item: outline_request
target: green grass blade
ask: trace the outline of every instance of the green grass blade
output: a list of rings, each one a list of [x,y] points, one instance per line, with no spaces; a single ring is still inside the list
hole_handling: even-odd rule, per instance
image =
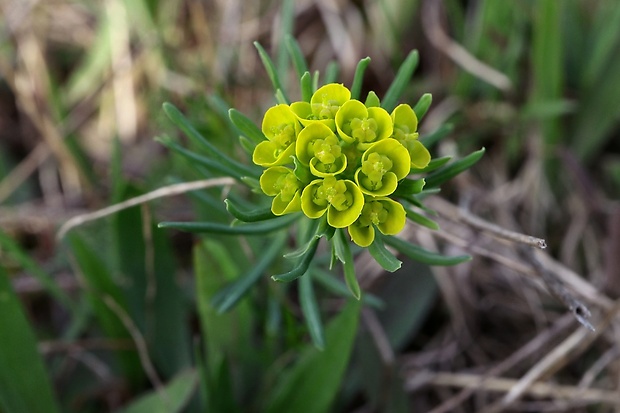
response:
[[[301,306],[312,342],[317,349],[322,350],[325,348],[325,339],[323,325],[320,316],[319,307],[315,296],[311,278],[308,274],[300,279],[298,284],[299,288],[299,297]]]
[[[391,272],[393,272],[401,268],[402,262],[395,257],[391,252],[386,249],[381,235],[375,230],[375,238],[372,244],[368,248],[368,250],[377,263],[379,263],[384,270]]]
[[[254,45],[258,51],[260,58],[271,81],[274,91],[280,91],[286,103],[290,103],[290,100],[287,98],[282,85],[274,64],[272,60],[260,43],[254,41]]]
[[[181,412],[189,402],[196,389],[198,381],[198,373],[192,369],[180,373],[171,380],[166,386],[159,390],[154,390],[138,398],[129,405],[120,411],[120,413],[172,413]]]
[[[439,158],[433,158],[425,168],[419,169],[412,168],[410,172],[411,173],[428,173],[433,171],[443,166],[449,162],[452,158],[453,157],[447,156]]]
[[[300,84],[302,101],[310,103],[312,95],[313,95],[314,91],[312,84],[312,78],[309,72],[305,72],[300,78]]]
[[[464,171],[468,169],[480,160],[486,150],[483,148],[472,153],[467,156],[452,163],[430,174],[425,178],[426,182],[425,188],[433,188],[438,187],[445,182]]]
[[[54,413],[61,412],[53,393],[51,383],[47,375],[43,361],[37,350],[37,341],[18,298],[13,290],[11,283],[3,267],[0,265],[0,313],[2,317],[0,324],[0,385],[0,410],[5,412]]]
[[[340,68],[339,67],[338,63],[335,61],[330,61],[327,65],[325,72],[324,83],[327,84],[336,82],[338,78]]]
[[[391,112],[397,105],[398,100],[403,93],[413,74],[419,62],[419,55],[417,50],[412,50],[403,62],[398,71],[393,81],[383,99],[381,105],[386,111]]]
[[[471,260],[471,257],[467,255],[453,256],[446,256],[426,250],[420,247],[398,238],[396,237],[390,236],[385,238],[385,243],[395,248],[402,253],[412,259],[419,262],[430,265],[443,266],[449,266],[459,264]]]
[[[225,235],[261,235],[285,228],[299,218],[299,214],[291,214],[285,216],[276,218],[268,221],[232,226],[225,224],[210,222],[163,222],[158,224],[158,228],[168,228],[197,233],[217,233]]]
[[[365,71],[371,60],[369,56],[360,60],[356,68],[353,81],[351,88],[351,98],[359,100],[363,83],[363,79]]]
[[[15,241],[0,229],[0,251],[11,256],[18,262],[21,267],[35,277],[52,297],[66,309],[76,316],[77,313],[77,307],[71,299],[37,263],[25,253]]]
[[[438,224],[433,220],[412,210],[412,209],[405,207],[406,214],[409,219],[418,224],[433,230],[439,230],[440,228]]]
[[[326,343],[325,350],[321,351],[311,346],[307,346],[303,351],[298,361],[289,369],[279,375],[279,381],[273,387],[274,391],[269,393],[264,408],[259,410],[268,413],[294,412],[299,413],[322,413],[330,411],[330,407],[340,391],[343,379],[351,354],[358,326],[359,314],[361,307],[360,302],[351,299],[340,313],[327,326],[325,331]]]
[[[230,119],[234,126],[238,128],[241,133],[252,141],[257,144],[267,139],[266,138],[259,127],[254,124],[251,120],[238,110],[231,108],[228,113]]]

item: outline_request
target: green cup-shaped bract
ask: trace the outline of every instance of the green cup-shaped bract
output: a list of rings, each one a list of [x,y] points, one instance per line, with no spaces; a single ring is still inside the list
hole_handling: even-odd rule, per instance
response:
[[[355,173],[355,180],[363,193],[373,196],[385,196],[389,195],[395,191],[398,185],[398,181],[406,177],[410,170],[410,158],[407,149],[396,140],[389,138],[375,143],[368,148],[364,153],[362,157],[361,166]]]
[[[356,144],[360,150],[365,150],[373,143],[391,136],[393,131],[392,120],[389,114],[383,109],[379,107],[372,107],[368,108],[361,102],[357,100],[350,100],[344,103],[336,115],[335,120],[337,130],[341,138],[346,142],[352,144]]]
[[[292,170],[283,166],[274,166],[265,170],[262,174],[259,181],[262,191],[269,196],[274,196],[271,209],[274,215],[281,215],[301,211],[301,194],[302,184],[297,178]]]
[[[291,162],[290,158],[295,152],[295,143],[297,136],[301,130],[301,125],[297,118],[288,105],[280,104],[268,109],[263,119],[262,126],[262,131],[268,140],[259,143],[256,147],[253,154],[253,162],[258,165],[266,167],[277,165],[283,165]]]
[[[328,224],[335,228],[344,228],[352,224],[359,216],[362,210],[364,203],[364,197],[358,186],[353,182],[349,180],[337,180],[334,176],[330,176],[323,179],[318,179],[311,182],[303,191],[301,197],[301,207],[304,214],[310,218],[315,219],[323,216],[327,211],[327,218]]]
[[[404,228],[406,221],[406,212],[401,204],[389,198],[381,197],[377,198],[367,198],[361,213],[357,220],[347,228],[352,240],[361,247],[368,247],[374,240],[376,226],[383,235],[393,235],[397,234]]]
[[[301,163],[310,167],[312,174],[319,177],[323,177],[338,174],[345,170],[347,163],[347,159],[341,148],[339,139],[328,127],[320,123],[315,123],[306,127],[300,132],[296,145],[296,156]]]

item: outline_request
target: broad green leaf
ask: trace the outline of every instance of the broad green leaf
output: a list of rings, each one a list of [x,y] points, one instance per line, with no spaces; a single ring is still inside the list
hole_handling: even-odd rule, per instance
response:
[[[401,65],[394,79],[384,97],[380,105],[388,112],[391,112],[396,107],[398,100],[403,93],[411,78],[419,62],[418,50],[412,50],[408,55]],[[418,115],[418,119],[422,118]]]
[[[163,388],[149,392],[149,393],[138,398],[129,405],[120,411],[120,413],[170,413],[181,412],[188,403],[196,389],[198,375],[195,370],[188,370],[178,374]]]
[[[467,156],[429,174],[426,178],[426,188],[430,189],[436,187],[438,187],[442,184],[455,176],[468,169],[480,160],[485,151],[485,147],[472,153]]]
[[[377,263],[379,263],[383,269],[390,272],[394,272],[400,268],[403,263],[395,257],[391,252],[386,249],[383,241],[383,237],[376,230],[375,238],[372,244],[368,248],[368,250]]]
[[[234,108],[230,108],[228,114],[231,121],[239,130],[242,134],[256,144],[257,144],[267,139],[266,138],[258,126],[242,113]]]
[[[158,224],[158,228],[168,228],[197,233],[217,233],[225,235],[263,235],[266,233],[275,231],[286,227],[299,218],[299,214],[290,214],[284,216],[265,221],[234,226],[211,222],[163,222]]]
[[[268,413],[292,412],[299,413],[323,413],[328,411],[340,390],[342,382],[349,360],[358,326],[358,322],[361,305],[359,301],[350,300],[345,307],[327,326],[325,331],[326,345],[324,350],[320,351],[312,346],[306,346],[303,350],[298,361],[285,371],[279,374],[279,381],[273,387],[273,391],[268,394],[265,406],[261,411]]]
[[[393,247],[405,255],[414,260],[428,265],[445,266],[449,266],[458,264],[471,260],[471,256],[467,255],[453,256],[446,256],[426,250],[416,245],[410,243],[399,238],[391,236],[393,237],[385,237],[385,243]]]
[[[325,340],[323,326],[320,316],[319,307],[314,292],[312,281],[312,279],[308,273],[305,276],[301,277],[298,284],[299,290],[299,299],[309,333],[313,343],[317,349],[322,350],[325,348]]]
[[[41,357],[38,352],[36,338],[18,298],[13,290],[11,283],[3,267],[0,265],[0,312],[2,319],[0,327],[0,410],[5,412],[52,413],[61,412],[52,390],[52,386]]]

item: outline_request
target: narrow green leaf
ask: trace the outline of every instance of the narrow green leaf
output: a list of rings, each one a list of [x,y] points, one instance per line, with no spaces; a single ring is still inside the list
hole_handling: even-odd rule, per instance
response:
[[[453,256],[446,256],[426,250],[394,236],[385,237],[385,243],[393,247],[410,258],[428,265],[445,266],[449,266],[454,265],[471,260],[471,257],[467,255]]]
[[[370,57],[365,57],[359,61],[355,71],[353,82],[351,88],[351,99],[359,99],[362,87],[364,74],[367,67],[371,61]]]
[[[402,195],[406,196],[421,193],[425,185],[425,179],[422,178],[418,179],[410,179],[406,178],[399,183],[397,188],[393,195],[397,196]]]
[[[286,79],[289,68],[288,56],[286,38],[292,36],[295,18],[295,0],[284,0],[280,2],[280,13],[279,24],[275,27],[279,30],[276,37],[277,47],[276,56],[278,75],[280,79]]]
[[[355,272],[354,261],[348,240],[347,240],[343,229],[338,229],[333,240],[333,244],[335,247],[336,255],[343,264],[345,282],[349,290],[354,297],[359,300],[361,296],[361,291]]]
[[[173,105],[167,102],[163,104],[163,110],[173,123],[186,135],[195,142],[203,147],[209,155],[227,167],[238,172],[241,175],[249,175],[251,176],[256,173],[253,169],[243,164],[232,159],[209,141],[201,134],[194,127],[186,117]]]
[[[269,266],[277,257],[281,252],[284,247],[287,235],[283,233],[270,240],[269,247],[261,253],[260,258],[257,263],[253,266],[250,272],[239,278],[231,284],[219,291],[213,296],[212,303],[218,313],[223,313],[228,311],[236,305],[239,301],[260,278],[266,271]]]
[[[162,222],[158,224],[158,228],[169,228],[196,233],[217,233],[225,235],[262,235],[266,233],[275,231],[286,227],[299,218],[299,214],[288,215],[261,222],[232,226],[225,224],[210,222]]]
[[[433,146],[442,139],[450,133],[451,133],[454,128],[453,125],[448,123],[449,124],[443,124],[434,131],[427,135],[420,138],[420,142],[426,147],[429,148]]]
[[[381,105],[380,99],[378,97],[374,91],[369,91],[369,92],[365,101],[365,106],[370,108],[371,107],[380,107]]]
[[[467,156],[452,163],[430,174],[426,178],[426,188],[431,189],[431,188],[438,187],[442,184],[455,176],[468,169],[480,160],[485,151],[485,147],[472,153]]]
[[[255,143],[246,137],[242,135],[239,135],[239,141],[240,145],[245,152],[251,157],[255,149],[256,145]]]
[[[319,266],[314,266],[310,269],[310,273],[315,280],[324,288],[328,291],[341,297],[350,298],[351,294],[351,291],[347,285],[339,280],[330,273],[319,268]],[[361,300],[364,305],[367,305],[379,310],[385,307],[385,303],[373,294],[366,292],[361,296]]]
[[[338,77],[340,68],[339,67],[338,63],[335,61],[330,61],[327,65],[325,72],[325,74],[324,83],[327,84],[336,82]]]
[[[424,117],[430,107],[432,100],[432,95],[429,93],[424,93],[420,98],[416,104],[413,109],[419,121]]]
[[[308,66],[305,58],[298,43],[294,37],[289,34],[285,35],[285,42],[287,50],[295,68],[298,77],[301,78],[308,72]]]
[[[292,412],[299,413],[323,413],[329,411],[331,406],[341,389],[343,379],[350,357],[358,326],[359,314],[361,306],[358,301],[350,300],[340,314],[333,319],[327,326],[325,331],[326,343],[325,350],[321,351],[312,346],[305,347],[298,361],[289,369],[278,375],[279,380],[268,395],[265,406],[259,410],[268,413]]]
[[[294,280],[304,275],[307,271],[315,255],[320,239],[319,237],[314,237],[311,242],[310,246],[306,252],[304,256],[301,257],[296,267],[286,273],[274,275],[271,277],[274,281],[285,282],[289,282]]]
[[[271,219],[276,217],[272,212],[270,207],[260,208],[254,209],[249,211],[241,209],[238,205],[229,198],[224,201],[227,211],[234,217],[239,220],[243,222],[255,222],[267,220]]]
[[[424,226],[433,230],[440,230],[439,225],[434,221],[427,217],[416,212],[409,208],[405,207],[406,214],[409,219],[418,224]]]
[[[301,306],[312,342],[317,349],[322,350],[325,348],[325,340],[322,322],[320,316],[318,303],[317,303],[312,283],[312,278],[308,275],[300,278],[299,285],[299,297]]]
[[[290,102],[287,98],[277,72],[275,66],[273,62],[268,54],[259,42],[254,42],[254,45],[258,51],[260,58],[271,81],[273,87],[275,91],[280,91],[282,96],[287,104]]]
[[[296,250],[285,254],[284,255],[283,257],[289,259],[297,259],[301,257],[306,255],[306,254],[310,249],[314,247],[314,243],[316,238],[320,238],[321,234],[317,234],[317,235],[312,236],[309,241]]]
[[[383,237],[376,231],[374,242],[368,247],[368,250],[377,263],[379,263],[384,270],[391,272],[393,272],[401,268],[402,262],[395,257],[391,252],[387,250],[385,246],[383,241]]]
[[[314,92],[312,85],[312,78],[309,72],[307,70],[300,78],[300,84],[302,101],[310,103],[312,96]]]
[[[170,413],[181,412],[190,400],[196,389],[198,381],[198,374],[194,369],[182,372],[177,375],[163,388],[159,390],[154,390],[138,398],[125,408],[121,410],[121,413]]]
[[[418,169],[412,168],[410,172],[411,173],[426,173],[431,172],[441,167],[447,163],[453,158],[449,156],[444,157],[431,159],[429,163],[426,167],[422,169]]]
[[[194,161],[199,163],[208,169],[226,176],[230,176],[239,180],[243,176],[247,176],[258,177],[257,171],[239,170],[218,161],[222,158],[216,157],[209,158],[198,154],[183,147],[167,137],[156,137],[155,140],[165,146],[169,149],[177,153],[190,161]]]
[[[398,100],[403,93],[413,74],[419,62],[419,55],[417,50],[412,50],[408,55],[401,65],[393,81],[385,95],[382,101],[382,106],[386,111],[391,112],[396,107]]]
[[[243,135],[251,140],[256,144],[257,144],[267,139],[266,138],[258,126],[256,126],[252,120],[251,120],[238,110],[231,108],[228,112],[229,117],[231,121],[239,130]]]
[[[52,390],[52,386],[37,348],[36,338],[28,321],[18,298],[13,290],[11,283],[3,267],[0,265],[0,313],[2,317],[0,324],[0,337],[2,337],[0,347],[0,410],[7,412],[50,413],[61,412]]]

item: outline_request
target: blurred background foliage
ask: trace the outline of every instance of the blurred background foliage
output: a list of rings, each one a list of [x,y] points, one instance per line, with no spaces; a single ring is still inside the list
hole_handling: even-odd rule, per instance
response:
[[[487,0],[270,1],[172,0],[41,1],[0,0],[0,412],[196,411],[319,412],[499,411],[505,407],[517,411],[608,411],[619,404],[620,352],[613,302],[620,294],[620,53],[620,8],[614,0],[533,0],[514,2]],[[338,70],[337,79],[350,85],[358,59],[371,56],[363,87],[382,96],[409,50],[420,50],[420,67],[402,99],[412,104],[429,91],[435,101],[420,127],[424,138],[448,121],[454,127],[432,150],[434,156],[465,154],[484,146],[488,150],[478,166],[442,188],[428,206],[440,210],[438,233],[411,227],[407,234],[425,247],[448,253],[472,253],[474,261],[451,268],[431,268],[408,261],[396,274],[386,274],[362,253],[355,262],[365,296],[364,307],[348,299],[342,280],[317,268],[311,274],[322,288],[315,291],[327,326],[325,351],[310,346],[295,287],[272,283],[266,273],[247,297],[223,314],[217,311],[217,293],[255,265],[261,254],[277,253],[284,239],[270,249],[258,238],[198,237],[156,229],[159,220],[228,220],[220,187],[145,204],[78,227],[60,242],[55,238],[58,227],[70,218],[176,182],[198,179],[202,174],[152,140],[157,135],[180,136],[163,114],[161,102],[172,101],[218,147],[245,160],[226,112],[233,106],[260,124],[261,114],[274,103],[271,87],[252,42],[259,40],[282,68],[288,64],[279,46],[285,32],[295,35],[313,70]],[[556,264],[574,276],[569,283],[586,300],[603,327],[588,336],[528,272],[527,263],[514,247],[494,242],[456,220],[446,200],[504,227],[545,238]],[[250,195],[238,188],[225,188],[240,199]],[[488,391],[472,398],[471,386]],[[517,396],[505,396],[519,382]]]

